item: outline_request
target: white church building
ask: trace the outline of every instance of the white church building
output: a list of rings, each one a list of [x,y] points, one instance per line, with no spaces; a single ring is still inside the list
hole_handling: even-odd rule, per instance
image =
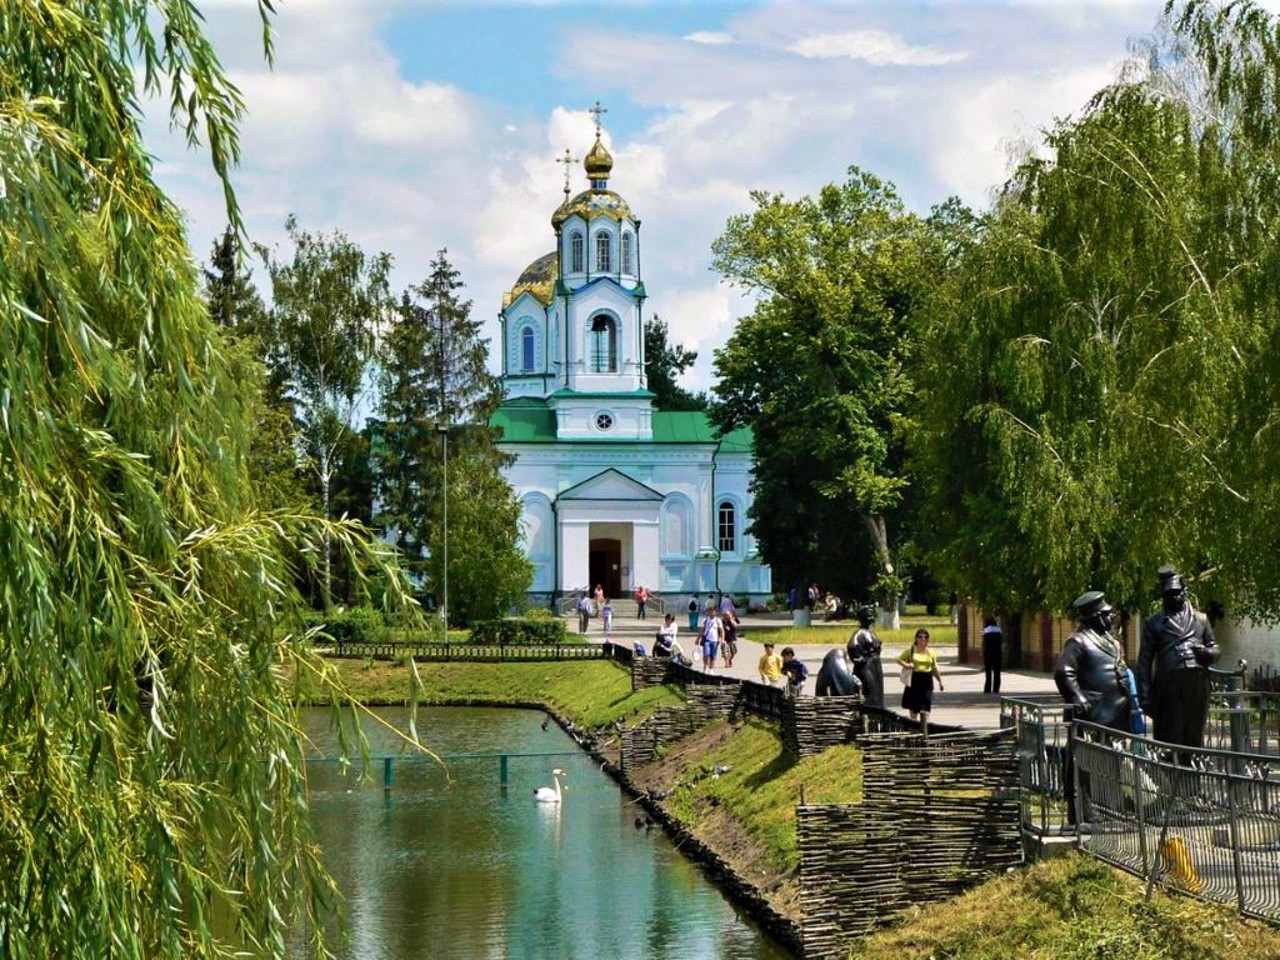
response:
[[[720,436],[703,412],[657,410],[645,376],[641,224],[624,199],[606,186],[614,161],[601,142],[598,125],[595,143],[583,162],[590,188],[571,197],[566,178],[565,200],[551,216],[556,248],[527,266],[505,298],[500,316],[504,402],[490,422],[501,429],[500,448],[516,458],[505,474],[521,503],[526,550],[534,568],[531,600],[545,602],[599,583],[610,597],[626,596],[641,585],[661,595],[718,592],[763,599],[772,592],[770,569],[759,558],[754,539],[746,533],[753,462],[750,430],[742,429]]]

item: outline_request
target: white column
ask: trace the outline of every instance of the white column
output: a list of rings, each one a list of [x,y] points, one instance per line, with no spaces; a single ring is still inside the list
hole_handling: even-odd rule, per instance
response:
[[[567,591],[585,587],[589,589],[589,556],[590,522],[585,519],[573,519],[562,516],[559,529],[559,555],[561,588]]]

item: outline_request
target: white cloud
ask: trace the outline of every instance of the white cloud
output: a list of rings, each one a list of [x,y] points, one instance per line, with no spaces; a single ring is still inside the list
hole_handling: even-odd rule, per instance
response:
[[[381,94],[381,99],[369,98],[364,102],[351,102],[351,119],[357,133],[375,145],[404,147],[433,145],[438,146],[462,141],[471,135],[471,124],[464,98],[456,88],[440,84],[427,83],[421,84],[399,83],[376,88],[374,94]]]
[[[701,390],[711,385],[711,356],[752,304],[710,271],[711,246],[730,216],[750,210],[753,188],[797,197],[843,179],[851,163],[896,183],[908,205],[921,210],[953,193],[978,206],[1006,174],[1005,145],[1078,108],[1106,80],[1129,35],[1153,24],[1160,5],[1085,4],[1085,17],[995,3],[874,4],[764,3],[733,8],[696,35],[664,34],[660,9],[646,30],[640,5],[627,33],[592,25],[573,8],[545,12],[565,19],[548,54],[554,79],[530,69],[528,89],[512,90],[507,103],[478,92],[486,59],[528,52],[494,45],[476,32],[474,67],[444,66],[387,43],[404,3],[341,3],[305,0],[281,6],[274,71],[261,64],[260,25],[253,3],[217,3],[207,10],[214,41],[244,93],[250,113],[242,129],[243,167],[233,175],[252,238],[269,243],[282,241],[284,215],[295,211],[305,230],[342,230],[369,252],[386,249],[396,256],[395,285],[420,281],[437,249],[447,246],[492,339],[502,295],[526,264],[553,248],[550,216],[563,197],[564,169],[554,161],[567,149],[580,160],[594,140],[594,120],[584,111],[546,105],[609,98],[618,110],[605,118],[604,141],[616,159],[611,183],[642,220],[642,264],[649,296],[645,309],[668,321],[673,339],[700,353],[686,386]],[[202,157],[185,153],[157,116],[147,128],[162,183],[191,214],[193,249],[202,259],[224,223],[220,192]],[[947,63],[946,83],[912,70],[885,71],[885,64],[926,66]],[[587,186],[580,164],[570,170],[573,193]],[[922,38],[946,38],[945,47],[926,46]]]
[[[865,61],[875,66],[937,66],[960,62],[968,58],[969,54],[964,52],[945,52],[933,46],[910,46],[894,35],[877,30],[856,30],[845,32],[811,35],[790,45],[787,49],[803,57],[820,59],[845,58]]]
[[[698,31],[684,36],[683,39],[696,43],[714,46],[737,43],[735,39],[730,33],[707,31]]]

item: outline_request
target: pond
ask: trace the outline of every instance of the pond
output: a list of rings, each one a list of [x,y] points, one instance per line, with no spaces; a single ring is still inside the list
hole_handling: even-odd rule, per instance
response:
[[[563,731],[536,711],[477,708],[438,708],[419,711],[418,728],[422,741],[448,758],[448,774],[432,761],[395,759],[392,790],[384,792],[382,763],[374,764],[372,783],[361,784],[330,761],[311,763],[313,818],[326,863],[345,896],[348,938],[336,946],[341,960],[400,960],[404,958],[516,958],[782,960],[790,955],[751,924],[656,827],[646,827],[644,814]],[[310,733],[320,751],[338,753],[325,710],[309,714]],[[392,733],[371,724],[367,730],[373,755],[402,753]],[[553,785],[552,768],[564,769],[562,800],[559,804],[534,802],[534,788]],[[390,709],[378,713],[392,725],[407,728],[407,711]],[[508,753],[506,790],[501,785],[501,753]]]

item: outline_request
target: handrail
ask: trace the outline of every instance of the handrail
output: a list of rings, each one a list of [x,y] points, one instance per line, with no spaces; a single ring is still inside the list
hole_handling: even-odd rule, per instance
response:
[[[1081,721],[1065,723],[1060,699],[1004,696],[1001,701],[1001,725],[1015,730],[1019,768],[1019,789],[1024,832],[1042,837],[1069,834],[1066,778],[1073,778],[1080,825],[1075,842],[1082,850],[1147,880],[1210,900],[1235,905],[1242,914],[1280,922],[1280,756],[1222,748],[1240,740],[1240,717],[1261,725],[1276,701],[1257,692],[1235,690],[1212,693],[1208,733],[1212,746],[1189,748]]]

